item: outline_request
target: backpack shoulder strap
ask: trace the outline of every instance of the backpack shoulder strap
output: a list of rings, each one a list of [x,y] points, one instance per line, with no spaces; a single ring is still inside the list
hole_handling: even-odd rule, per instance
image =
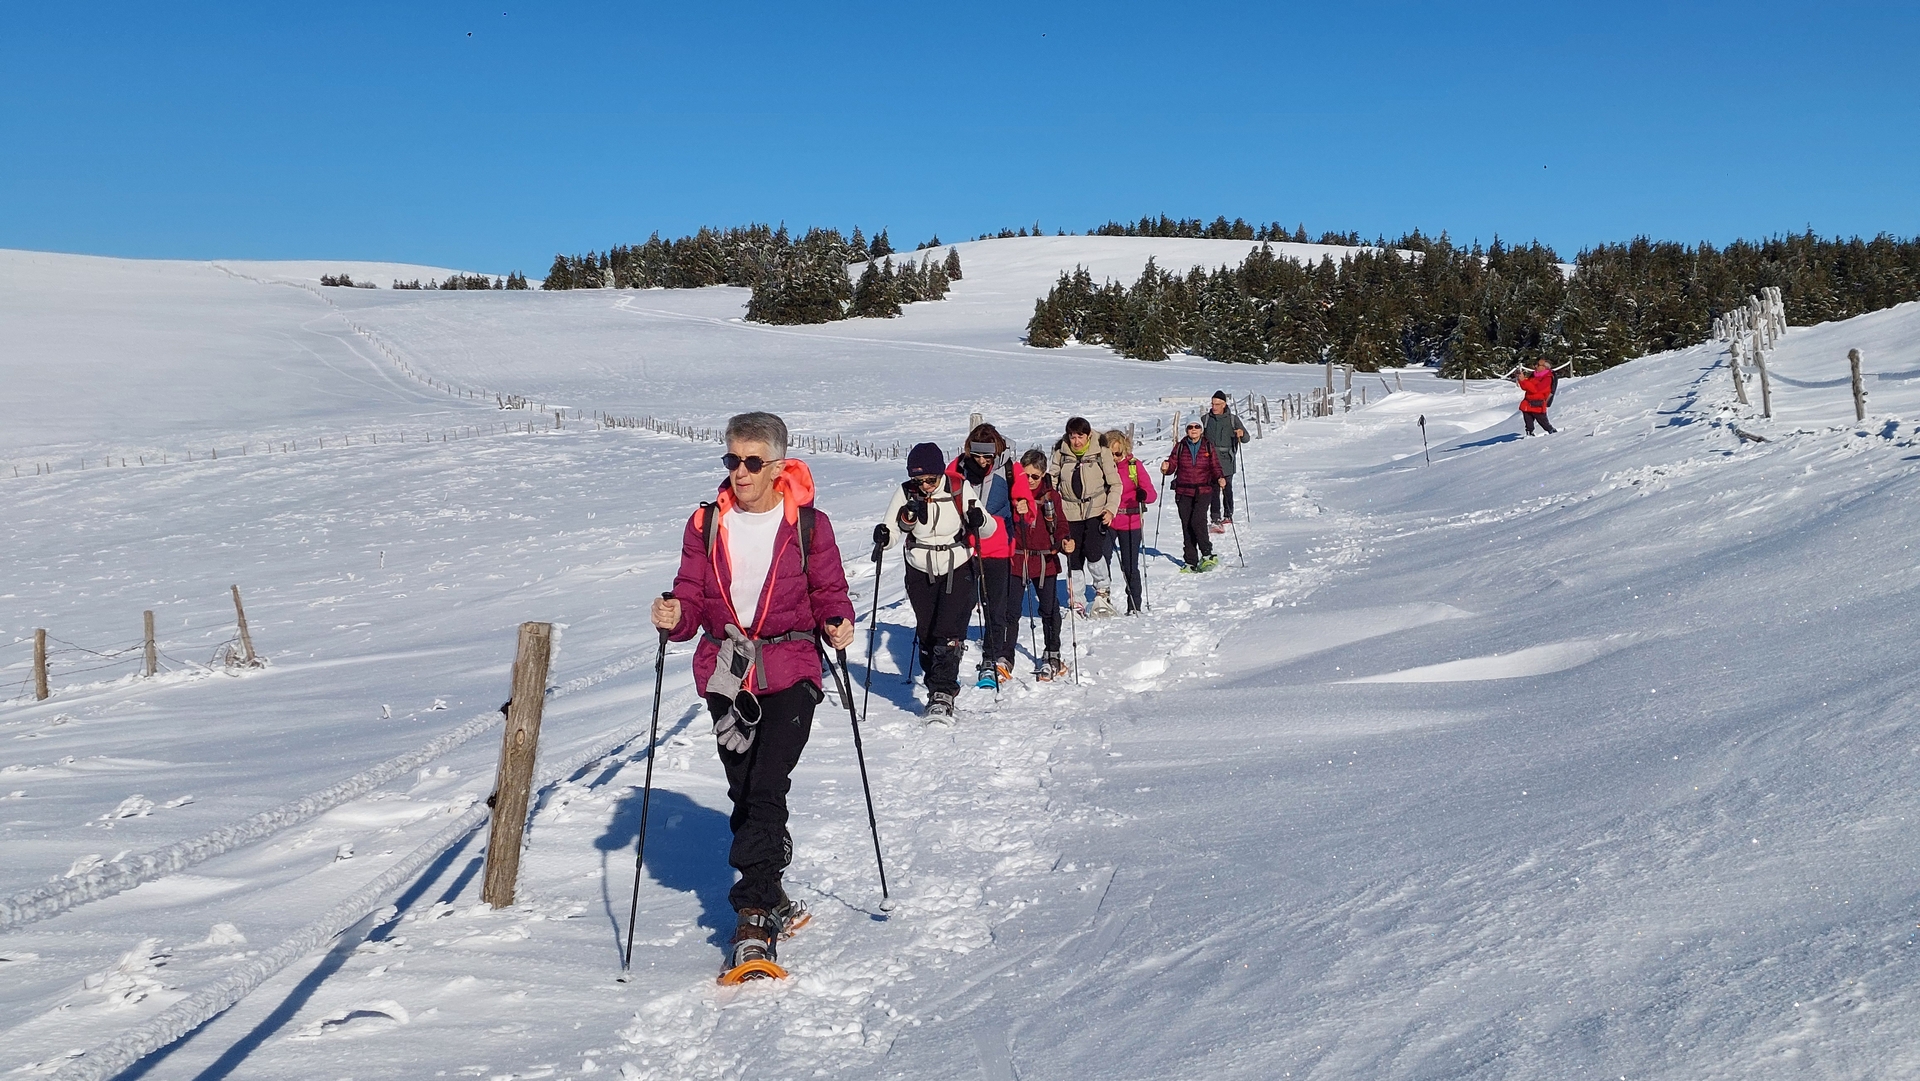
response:
[[[799,508],[796,525],[798,536],[802,576],[806,575],[810,558],[810,549],[815,528],[816,508],[809,504]]]
[[[717,542],[717,530],[719,515],[718,501],[701,503],[695,517],[700,523],[703,534],[703,543],[709,558],[713,556]]]

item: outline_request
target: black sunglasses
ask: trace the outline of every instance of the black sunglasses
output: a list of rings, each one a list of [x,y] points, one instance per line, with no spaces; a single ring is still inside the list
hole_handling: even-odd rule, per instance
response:
[[[757,456],[742,457],[732,453],[726,453],[721,460],[728,472],[734,471],[744,464],[750,474],[758,474],[769,464],[785,460],[784,458],[764,459]]]

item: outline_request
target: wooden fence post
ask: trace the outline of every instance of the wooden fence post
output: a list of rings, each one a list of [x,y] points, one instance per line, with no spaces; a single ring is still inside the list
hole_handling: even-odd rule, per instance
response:
[[[520,626],[507,718],[492,803],[493,811],[484,869],[482,899],[495,908],[510,906],[514,901],[517,873],[529,802],[550,657],[552,624],[528,621]]]
[[[46,630],[36,629],[34,638],[33,657],[33,674],[36,700],[44,701],[49,697],[47,663]]]
[[[1863,388],[1861,366],[1862,361],[1859,349],[1849,349],[1848,357],[1851,370],[1851,385],[1857,421],[1865,421],[1865,393]]]
[[[144,612],[144,646],[145,676],[152,677],[157,674],[157,650],[154,614],[150,609]]]
[[[1749,405],[1750,401],[1745,389],[1743,377],[1740,368],[1740,342],[1737,340],[1729,344],[1729,366],[1739,404]]]
[[[240,592],[236,584],[231,586],[231,592],[236,612],[239,636],[243,652],[243,663],[248,667],[258,667],[259,663],[251,640],[249,628],[242,603]]]
[[[1763,416],[1771,419],[1770,390],[1770,383],[1764,360],[1764,353],[1756,350],[1753,360],[1759,375],[1762,397]]]

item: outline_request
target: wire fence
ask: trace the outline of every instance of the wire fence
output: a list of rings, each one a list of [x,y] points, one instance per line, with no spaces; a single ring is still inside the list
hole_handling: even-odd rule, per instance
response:
[[[45,650],[46,680],[50,691],[74,688],[76,678],[107,672],[125,671],[129,674],[144,674],[147,642],[144,638],[120,645],[87,645],[49,634],[45,635],[50,647]],[[0,644],[0,703],[33,698],[36,679],[33,640],[28,638]],[[154,640],[155,675],[177,672],[207,673],[235,666],[240,660],[241,637],[236,633],[213,646],[206,662],[182,659]]]

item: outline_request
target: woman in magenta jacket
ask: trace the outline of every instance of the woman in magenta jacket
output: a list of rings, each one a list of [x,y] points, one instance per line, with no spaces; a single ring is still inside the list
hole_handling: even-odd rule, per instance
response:
[[[1155,502],[1158,495],[1146,465],[1132,454],[1131,442],[1125,432],[1116,429],[1106,432],[1106,445],[1113,455],[1122,484],[1119,505],[1111,526],[1126,585],[1127,615],[1138,615],[1141,610],[1143,591],[1140,557],[1144,531],[1143,508]]]
[[[777,415],[757,411],[733,416],[726,427],[728,475],[713,502],[699,506],[683,531],[682,556],[671,596],[652,602],[652,624],[678,642],[701,636],[693,661],[695,684],[709,704],[732,805],[729,862],[741,875],[728,894],[738,918],[728,967],[748,959],[772,961],[779,933],[804,921],[804,911],[786,897],[781,878],[792,852],[787,801],[791,774],[808,740],[815,706],[822,700],[822,645],[843,650],[853,641],[855,615],[833,529],[826,515],[813,510],[814,484],[804,461],[787,458],[788,430]],[[738,679],[717,671],[723,652],[739,660]]]

